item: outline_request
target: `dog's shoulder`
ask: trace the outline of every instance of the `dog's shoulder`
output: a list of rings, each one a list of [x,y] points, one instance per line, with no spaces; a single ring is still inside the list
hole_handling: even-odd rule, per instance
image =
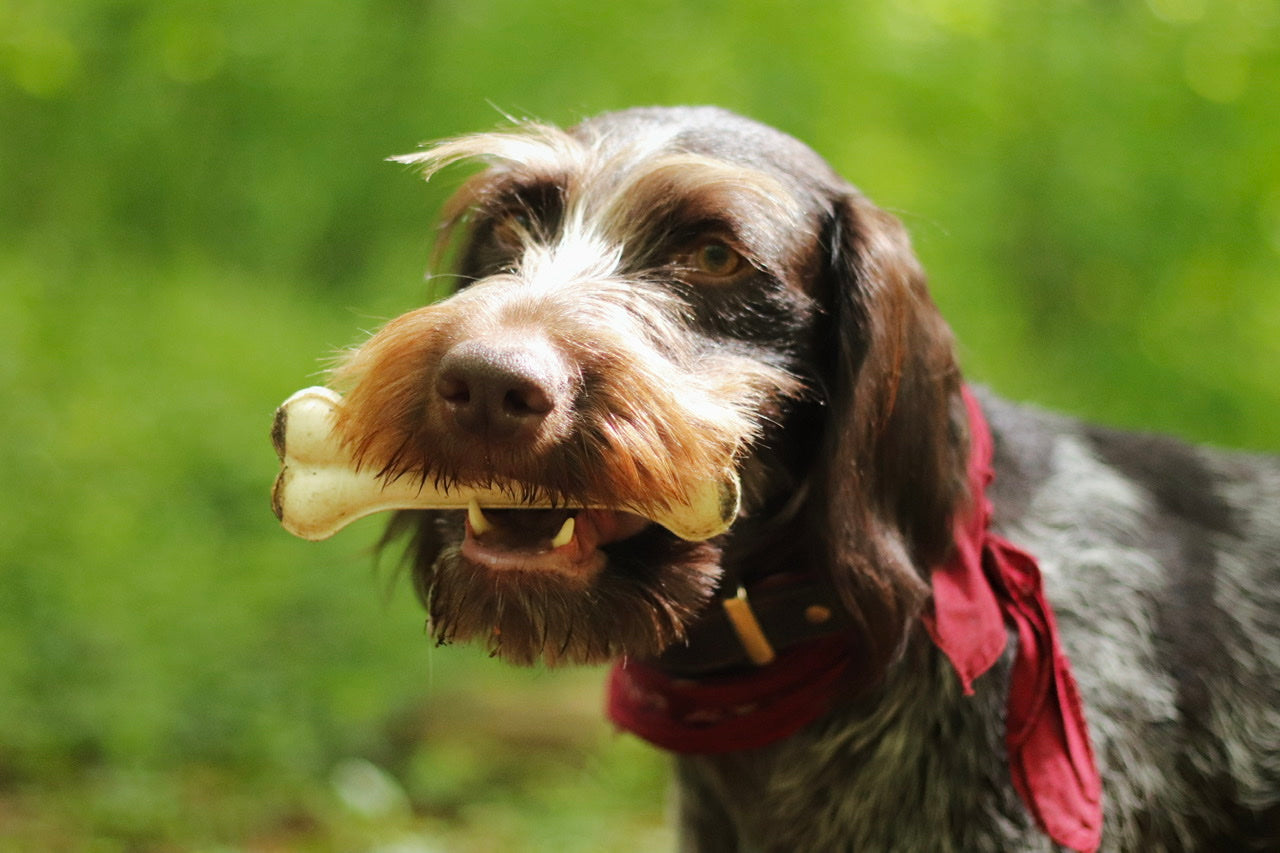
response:
[[[1280,731],[1280,665],[1274,635],[1280,604],[1280,458],[1201,447],[1169,437],[1110,429],[1003,400],[987,391],[978,392],[995,440],[995,479],[990,490],[996,529],[1036,557],[1084,701],[1113,814],[1140,814],[1146,802],[1169,801],[1199,804],[1185,815],[1171,815],[1159,835],[1221,833],[1225,840],[1262,835],[1267,805],[1255,813],[1240,809],[1239,802],[1275,803],[1274,746]],[[1204,769],[1229,765],[1232,755],[1234,782]],[[1167,772],[1148,776],[1131,772],[1133,767],[1165,768]]]
[[[1019,520],[1072,513],[1082,521],[1102,514],[1118,522],[1123,514],[1143,524],[1110,525],[1112,534],[1140,534],[1144,541],[1127,543],[1150,545],[1149,537],[1180,530],[1238,542],[1242,548],[1257,550],[1260,559],[1269,555],[1272,575],[1280,571],[1280,457],[1195,445],[1170,436],[1109,428],[1004,399],[982,387],[974,389],[994,435],[996,477],[989,494],[995,504],[997,524],[1017,524]]]

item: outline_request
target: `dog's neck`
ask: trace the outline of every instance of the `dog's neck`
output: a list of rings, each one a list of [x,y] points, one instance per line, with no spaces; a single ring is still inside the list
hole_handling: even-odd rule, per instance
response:
[[[655,662],[658,668],[674,677],[696,678],[738,673],[769,664],[779,655],[804,644],[849,631],[853,627],[850,618],[836,591],[813,576],[795,572],[784,572],[769,575],[753,583],[735,584],[723,589],[719,600],[709,605],[701,618],[690,627],[685,643],[670,648]]]
[[[964,398],[973,435],[968,475],[974,504],[955,520],[952,557],[931,569],[932,605],[920,616],[931,638],[954,668],[966,695],[975,693],[974,681],[993,668],[1005,652],[1011,631],[1016,639],[1006,706],[1007,741],[1012,782],[1035,819],[1052,839],[1073,850],[1094,851],[1099,844],[1101,823],[1100,782],[1078,694],[1034,557],[989,530],[992,509],[985,490],[992,479],[993,440],[976,397],[966,391]],[[690,642],[694,665],[714,665],[710,649],[734,647],[722,638],[732,637],[758,669],[735,675],[721,667],[719,677],[687,678],[672,674],[670,664],[620,661],[611,673],[609,712],[615,723],[675,752],[712,753],[757,748],[790,736],[831,709],[836,698],[867,687],[852,665],[853,652],[836,621],[843,608],[807,603],[803,594],[789,607],[784,574],[775,595],[768,595],[766,582],[757,583],[756,603],[745,589],[720,603],[730,627],[718,642]],[[818,633],[778,653],[760,615],[773,624],[775,611],[783,617],[775,631],[797,609],[827,618],[792,621],[791,630],[806,623]],[[790,591],[822,590],[802,576]],[[719,617],[711,617],[694,627],[714,632]]]
[[[811,491],[809,478],[789,472],[796,461],[757,458],[756,478],[784,484],[774,499],[764,501],[764,511],[746,521],[725,550],[725,571],[715,598],[688,629],[684,641],[668,649],[654,664],[660,670],[675,678],[703,678],[746,673],[772,661],[777,655],[809,642],[852,631],[853,623],[846,606],[823,572],[811,570],[812,556],[806,552],[802,518],[810,509]]]

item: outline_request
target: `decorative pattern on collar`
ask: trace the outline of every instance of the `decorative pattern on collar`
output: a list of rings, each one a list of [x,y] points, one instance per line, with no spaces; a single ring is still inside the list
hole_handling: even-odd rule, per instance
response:
[[[1018,643],[1012,667],[1006,717],[1006,743],[1013,786],[1042,830],[1054,841],[1070,849],[1090,853],[1101,843],[1101,785],[1078,692],[1034,558],[989,530],[992,509],[985,490],[993,479],[991,435],[976,399],[965,388],[964,399],[970,423],[971,447],[968,475],[974,507],[955,521],[955,550],[950,560],[932,569],[933,607],[922,616],[929,635],[954,666],[966,696],[973,693],[973,681],[991,668],[1004,652],[1009,628],[1015,632]],[[689,679],[673,677],[652,664],[626,659],[614,666],[608,682],[608,714],[615,724],[662,748],[681,753],[706,754],[757,748],[789,736],[828,712],[838,697],[850,691],[847,674],[854,650],[842,634],[810,641],[780,653],[772,662],[746,673]]]

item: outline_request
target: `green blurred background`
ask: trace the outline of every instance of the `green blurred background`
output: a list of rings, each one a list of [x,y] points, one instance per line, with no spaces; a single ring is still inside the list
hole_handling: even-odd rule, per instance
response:
[[[436,137],[497,126],[505,113],[562,122],[632,104],[706,102],[731,107],[801,136],[909,226],[960,341],[967,372],[1007,394],[1112,423],[1158,429],[1213,443],[1273,450],[1280,446],[1280,10],[1275,0],[846,0],[839,2],[571,2],[567,0],[277,0],[0,0],[0,565],[0,850],[630,851],[664,848],[665,759],[601,722],[598,671],[515,672],[465,648],[431,649],[412,595],[390,565],[374,571],[372,520],[322,545],[296,541],[276,527],[266,497],[276,464],[266,434],[274,405],[318,376],[323,357],[423,299],[433,214],[456,174],[428,187],[383,159]]]

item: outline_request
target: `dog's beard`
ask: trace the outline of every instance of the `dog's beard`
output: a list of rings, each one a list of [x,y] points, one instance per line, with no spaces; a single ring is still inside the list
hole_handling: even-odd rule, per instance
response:
[[[556,573],[492,570],[462,556],[463,522],[458,513],[439,513],[435,520],[443,547],[434,555],[418,554],[418,588],[426,596],[432,634],[439,642],[472,641],[485,644],[494,655],[514,664],[597,664],[623,656],[651,658],[684,638],[685,630],[714,594],[720,575],[720,549],[710,542],[683,542],[655,525],[602,549],[606,560],[602,569],[586,580]]]

